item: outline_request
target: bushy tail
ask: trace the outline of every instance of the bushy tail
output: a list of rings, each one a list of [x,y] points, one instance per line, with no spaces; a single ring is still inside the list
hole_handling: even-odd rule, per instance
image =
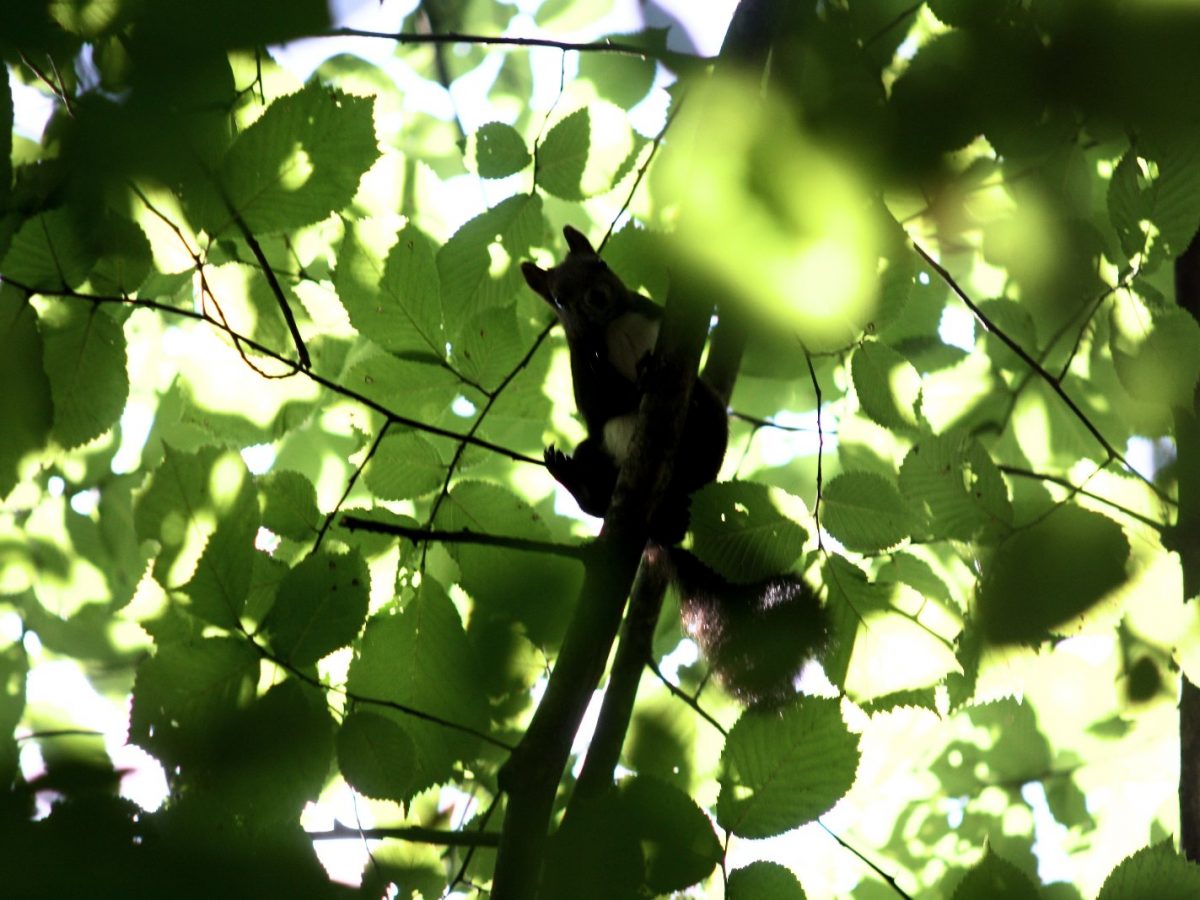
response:
[[[822,650],[830,633],[827,614],[813,589],[797,575],[783,574],[750,584],[732,584],[685,549],[674,547],[660,549],[679,590],[682,621],[686,632],[699,645],[724,687],[745,704],[778,704],[795,696],[795,682],[805,664]]]

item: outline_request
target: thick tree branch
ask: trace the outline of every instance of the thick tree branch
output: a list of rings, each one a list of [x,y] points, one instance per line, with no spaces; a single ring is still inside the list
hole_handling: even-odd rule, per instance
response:
[[[1191,410],[1176,410],[1175,431],[1179,506],[1177,522],[1164,542],[1179,554],[1182,568],[1184,598],[1195,601],[1200,594],[1200,387],[1198,385]],[[1181,673],[1180,722],[1180,776],[1179,793],[1182,851],[1189,860],[1200,862],[1200,688],[1191,682],[1186,673]],[[1177,304],[1200,322],[1200,235],[1197,235],[1175,265]]]
[[[622,468],[601,536],[591,547],[582,592],[544,696],[523,739],[500,772],[500,784],[510,797],[493,882],[492,900],[527,900],[537,895],[547,833],[557,788],[569,756],[571,745],[592,694],[600,680],[620,624],[622,612],[647,536],[647,524],[669,479],[712,307],[703,302],[704,292],[681,273],[672,282],[656,352],[660,368],[656,391],[643,397],[638,425],[627,462]]]
[[[655,556],[668,552],[664,547],[647,548],[634,584],[631,599],[594,733],[576,787],[575,798],[595,797],[611,787],[633,711],[642,674],[651,655],[654,631],[658,620],[667,586],[666,568]]]

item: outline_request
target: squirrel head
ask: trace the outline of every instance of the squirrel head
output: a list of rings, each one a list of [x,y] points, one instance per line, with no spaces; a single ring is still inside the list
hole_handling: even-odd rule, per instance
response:
[[[599,256],[586,237],[569,225],[562,230],[570,252],[560,264],[549,269],[543,269],[531,262],[522,262],[521,269],[527,284],[553,308],[568,337],[589,335],[616,319],[630,309],[629,291]]]

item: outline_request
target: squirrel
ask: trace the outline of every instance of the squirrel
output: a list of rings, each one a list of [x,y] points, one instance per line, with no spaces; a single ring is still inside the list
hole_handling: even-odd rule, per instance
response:
[[[677,458],[669,482],[650,529],[650,541],[666,550],[650,557],[664,565],[677,588],[685,631],[697,642],[724,687],[746,705],[779,704],[795,696],[794,682],[805,662],[819,652],[828,631],[825,612],[811,587],[796,575],[782,574],[748,586],[731,583],[678,545],[687,531],[691,493],[716,479],[729,441],[726,405],[709,385],[698,378],[690,399]],[[587,436],[570,455],[550,445],[543,454],[548,471],[572,494],[585,514],[605,516],[620,468],[628,453],[642,395],[650,389],[653,354],[663,311],[648,298],[627,288],[581,232],[568,225],[563,230],[569,252],[561,263],[547,270],[527,261],[520,266],[527,284],[552,307],[566,334],[576,407],[587,428]]]

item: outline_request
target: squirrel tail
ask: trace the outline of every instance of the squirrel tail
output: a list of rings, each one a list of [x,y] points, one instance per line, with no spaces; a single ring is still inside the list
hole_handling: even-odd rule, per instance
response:
[[[751,584],[733,584],[680,547],[663,547],[657,556],[667,561],[667,568],[679,591],[681,616],[685,632],[697,642],[724,687],[745,705],[778,705],[796,696],[795,683],[805,663],[819,654],[827,642],[829,631],[828,615],[814,591],[801,577],[786,573]]]

